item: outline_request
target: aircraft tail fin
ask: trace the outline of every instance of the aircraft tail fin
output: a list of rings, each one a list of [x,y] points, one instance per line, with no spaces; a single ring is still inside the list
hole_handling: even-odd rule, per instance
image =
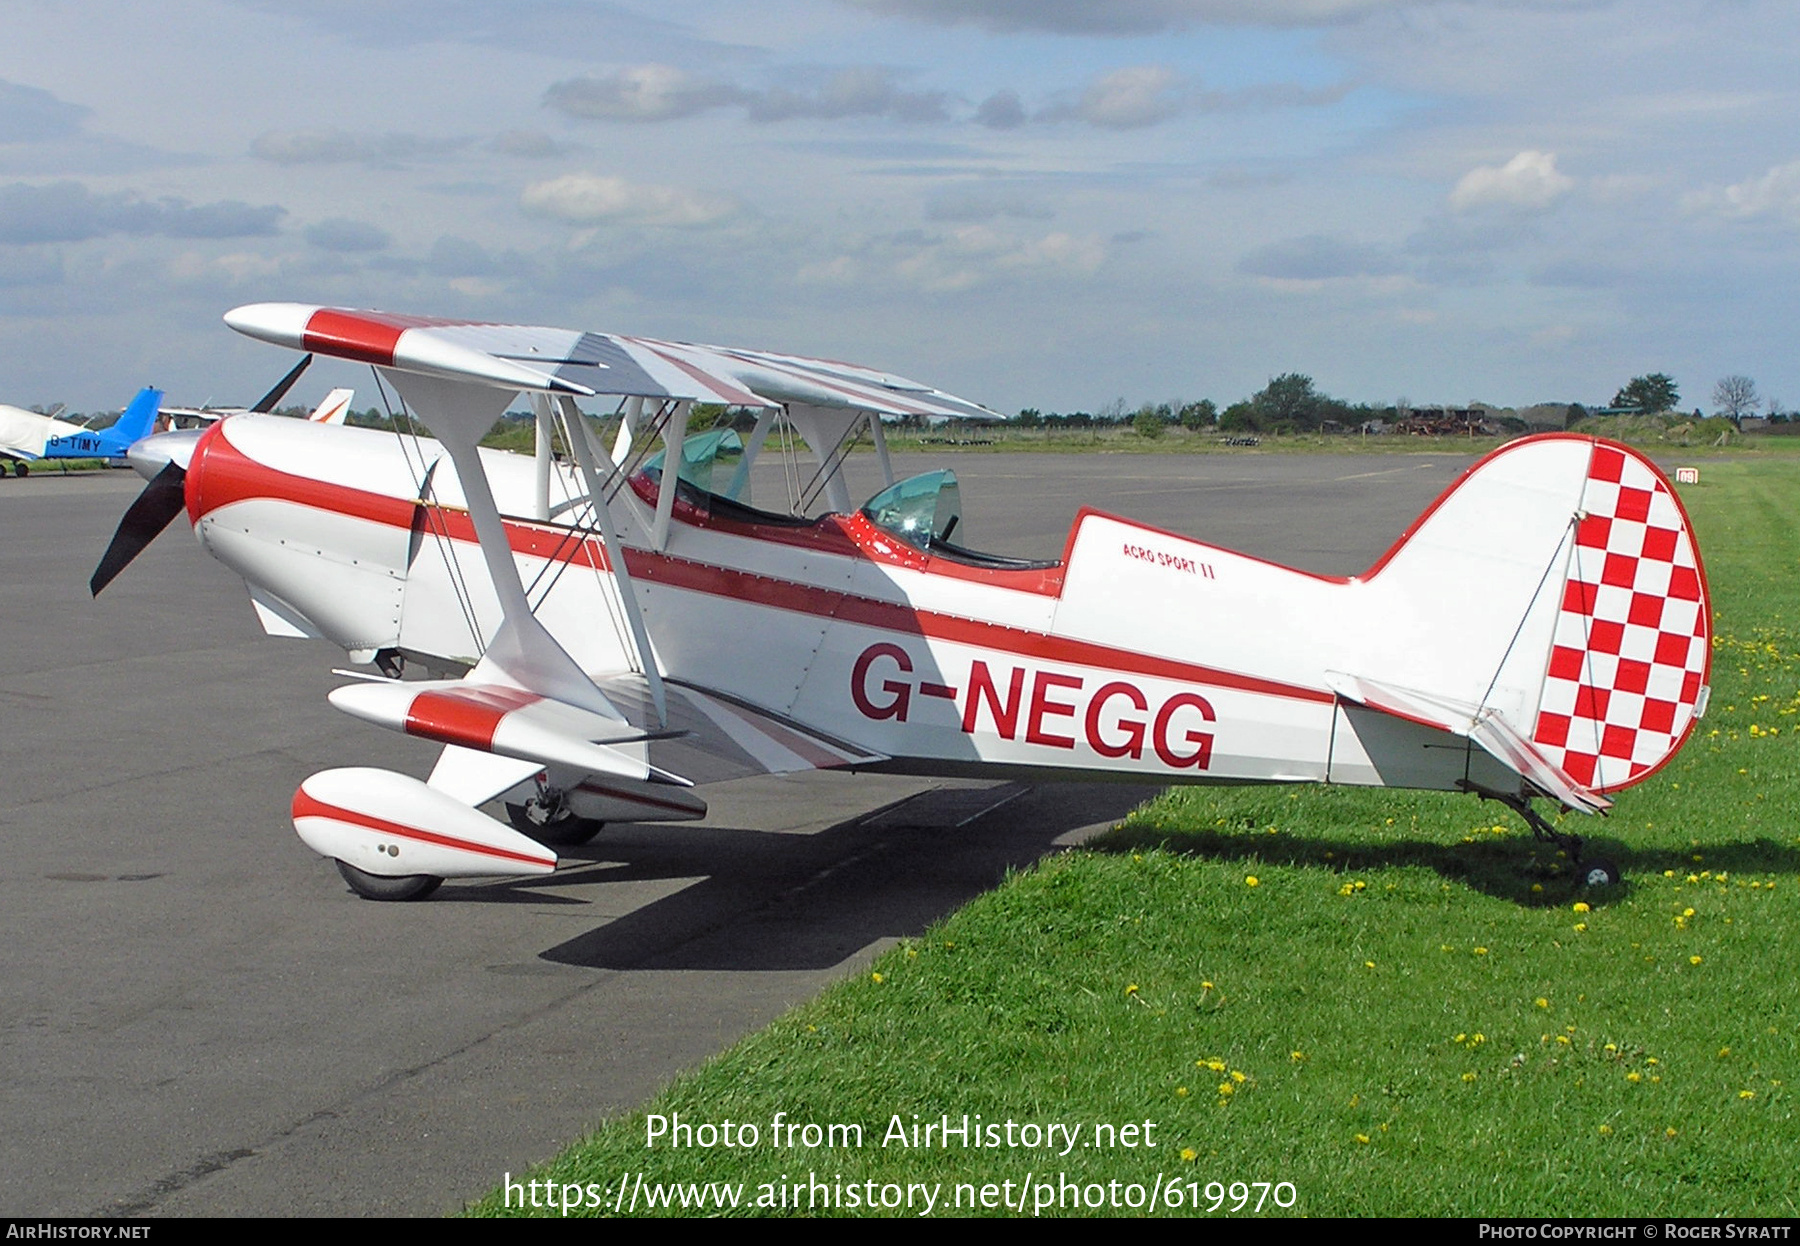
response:
[[[313,422],[329,424],[344,424],[355,390],[350,388],[338,388],[332,390],[308,418]]]
[[[126,447],[150,435],[155,420],[159,412],[164,391],[147,386],[137,393],[108,431],[115,435],[115,439]]]
[[[1445,493],[1362,580],[1371,610],[1364,624],[1376,636],[1369,667],[1353,673],[1375,686],[1418,690],[1472,710],[1478,721],[1498,719],[1493,746],[1464,731],[1543,791],[1568,801],[1560,786],[1589,794],[1613,791],[1641,781],[1673,756],[1705,709],[1711,653],[1711,618],[1705,578],[1688,520],[1671,484],[1653,464],[1626,446],[1591,438],[1553,435],[1511,443],[1483,459]]]

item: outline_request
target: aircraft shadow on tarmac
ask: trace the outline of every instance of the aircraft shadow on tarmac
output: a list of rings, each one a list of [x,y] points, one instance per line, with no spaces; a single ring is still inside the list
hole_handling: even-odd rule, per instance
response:
[[[1139,786],[1021,783],[983,789],[938,789],[810,835],[703,826],[610,824],[588,845],[563,851],[564,865],[555,876],[488,887],[445,888],[431,903],[541,902],[572,884],[629,882],[700,877],[699,881],[539,953],[545,961],[613,970],[815,970],[833,967],[880,939],[919,935],[934,921],[996,885],[1009,872],[1057,850],[1057,839],[1082,828],[1118,820],[1157,790]],[[971,794],[987,806],[970,811]]]

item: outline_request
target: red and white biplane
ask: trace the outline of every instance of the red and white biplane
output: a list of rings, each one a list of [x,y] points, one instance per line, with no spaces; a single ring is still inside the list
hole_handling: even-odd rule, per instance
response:
[[[960,495],[949,471],[893,480],[881,418],[992,416],[978,406],[881,371],[801,357],[529,326],[483,324],[286,304],[258,304],[230,312],[230,327],[272,344],[370,363],[435,436],[435,440],[246,413],[138,447],[154,474],[94,576],[95,593],[183,509],[206,549],[244,577],[266,631],[328,639],[384,674],[359,676],[330,695],[349,714],[444,746],[428,781],[370,768],[329,769],[303,782],[291,809],[298,834],[368,898],[418,898],[447,878],[548,874],[557,842],[578,842],[604,822],[700,818],[699,782],[814,768],[1192,783],[1327,783],[1466,791],[1504,801],[1580,860],[1580,839],[1554,830],[1530,806],[1535,797],[1593,813],[1671,758],[1705,709],[1711,645],[1706,582],[1683,508],[1663,474],[1629,448],[1586,437],[1547,434],[1506,444],[1462,476],[1365,575],[1342,579],[1302,573],[1088,509],[1078,514],[1060,559],[1038,563],[974,551],[959,542]],[[748,504],[750,469],[771,439],[812,460],[781,511]],[[538,452],[531,458],[477,448],[518,393],[535,404]],[[756,412],[735,466],[714,453],[731,435],[686,436],[695,402]],[[858,508],[842,471],[851,444],[868,436],[885,486]],[[622,427],[607,451],[576,398],[615,400]],[[1616,866],[1586,861],[1585,882],[1615,882]],[[503,801],[511,826],[478,810]]]

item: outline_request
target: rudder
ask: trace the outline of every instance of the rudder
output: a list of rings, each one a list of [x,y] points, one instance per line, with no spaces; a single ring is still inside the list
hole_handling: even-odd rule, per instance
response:
[[[1577,782],[1601,793],[1629,786],[1659,768],[1678,749],[1705,708],[1711,654],[1710,615],[1704,573],[1684,510],[1666,478],[1648,461],[1621,445],[1594,441],[1541,696],[1531,734],[1532,743]]]

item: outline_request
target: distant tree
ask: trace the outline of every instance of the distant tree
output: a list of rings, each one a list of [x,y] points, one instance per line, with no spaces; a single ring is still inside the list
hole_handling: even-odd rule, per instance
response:
[[[1634,378],[1614,396],[1613,407],[1630,407],[1644,414],[1652,414],[1673,410],[1679,401],[1678,387],[1671,377],[1660,372]]]
[[[1043,427],[1044,420],[1040,410],[1033,408],[1027,408],[1020,411],[1015,421],[1016,425],[1023,428],[1032,429]]]
[[[1148,439],[1155,439],[1163,436],[1169,422],[1164,414],[1167,410],[1166,406],[1160,409],[1147,404],[1138,410],[1132,421],[1133,429],[1136,435]]]
[[[1274,378],[1250,400],[1264,426],[1281,426],[1305,429],[1317,428],[1321,418],[1320,410],[1322,397],[1315,389],[1312,378],[1299,373],[1287,373]]]
[[[1587,411],[1580,403],[1569,404],[1565,418],[1564,429],[1572,428],[1578,421],[1587,418]]]
[[[1218,420],[1218,411],[1214,403],[1208,398],[1183,405],[1179,412],[1179,421],[1184,428],[1195,431],[1213,426]]]
[[[1219,415],[1218,426],[1221,431],[1234,432],[1250,432],[1261,431],[1265,426],[1261,421],[1254,402],[1243,400],[1229,406]]]
[[[1719,379],[1711,397],[1717,413],[1731,419],[1734,423],[1755,412],[1760,402],[1753,379],[1747,376],[1734,374]]]

